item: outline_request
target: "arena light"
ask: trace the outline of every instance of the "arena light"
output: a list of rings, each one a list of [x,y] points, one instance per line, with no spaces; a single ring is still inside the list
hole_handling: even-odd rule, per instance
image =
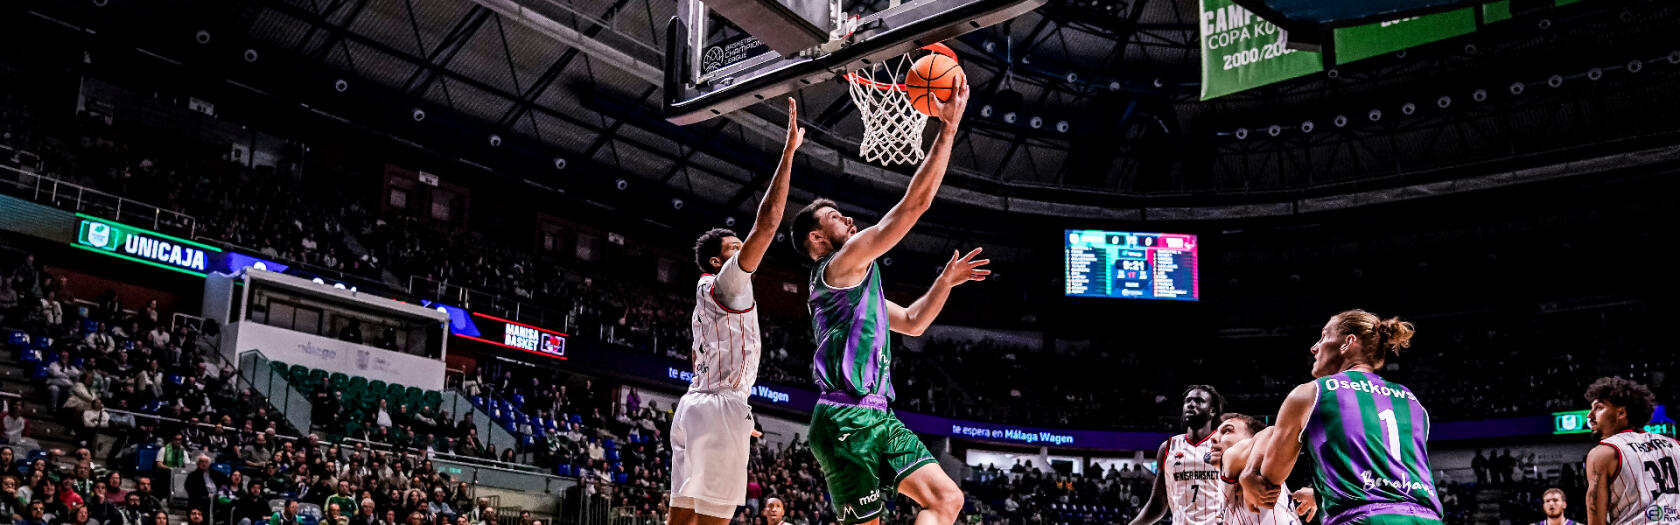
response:
[[[1592,81],[1597,81],[1601,79],[1603,75],[1603,71],[1600,67],[1596,67],[1589,69],[1586,73],[1587,78]]]
[[[672,208],[680,211],[684,206],[684,201],[680,198],[672,198],[670,203]]]
[[[1643,61],[1638,59],[1633,59],[1628,62],[1626,66],[1627,71],[1631,73],[1639,73],[1643,68]]]
[[[426,114],[423,109],[416,108],[411,111],[411,118],[416,122],[421,122],[426,118]]]
[[[1067,133],[1070,129],[1070,123],[1065,120],[1061,120],[1056,123],[1055,128],[1058,132]]]
[[[335,91],[341,93],[345,93],[348,89],[349,85],[347,81],[343,79],[339,79],[334,82],[333,86]]]
[[[555,157],[553,160],[553,165],[556,170],[563,170],[567,168],[568,162],[565,158],[561,157]]]
[[[1282,129],[1280,125],[1274,124],[1268,127],[1267,130],[1268,135],[1275,137],[1280,136]]]
[[[1332,68],[1326,71],[1326,77],[1330,79],[1336,79],[1340,77],[1339,69],[1335,68]]]
[[[1446,109],[1451,106],[1452,102],[1452,97],[1445,95],[1443,95],[1437,98],[1436,103],[1437,107],[1442,109]]]
[[[318,277],[311,279],[312,284],[313,283],[319,285],[325,285],[325,281],[322,279]]]
[[[1300,124],[1299,128],[1302,133],[1312,133],[1315,128],[1315,123],[1310,120],[1306,120]]]
[[[1488,91],[1484,89],[1475,89],[1472,94],[1472,99],[1477,102],[1482,102],[1488,99]]]
[[[1338,115],[1333,118],[1333,125],[1338,128],[1342,128],[1346,126],[1349,122],[1349,118],[1344,115]]]
[[[624,178],[620,178],[615,181],[615,186],[617,190],[623,191],[628,188],[628,183]]]
[[[1526,87],[1524,83],[1520,82],[1514,82],[1508,87],[1508,91],[1513,95],[1521,95],[1525,91]]]
[[[249,48],[244,51],[243,56],[244,60],[249,63],[254,63],[259,59],[259,55],[257,51]]]
[[[1030,127],[1034,129],[1039,129],[1043,126],[1044,122],[1043,118],[1039,116],[1033,116],[1029,121]]]
[[[726,227],[731,227],[735,226],[736,222],[736,218],[732,216],[726,218],[724,222]]]
[[[335,283],[333,286],[334,289],[342,290],[346,290],[346,286],[342,283]]]
[[[200,44],[208,44],[211,40],[212,34],[205,30],[198,30],[194,35],[194,40]]]
[[[1675,50],[1670,53],[1667,58],[1668,62],[1672,65],[1680,65],[1680,50]]]
[[[502,143],[502,139],[499,135],[495,134],[491,134],[488,138],[489,145],[493,147],[499,147]]]
[[[1373,122],[1377,122],[1381,120],[1383,115],[1381,109],[1373,109],[1368,112],[1367,119]]]
[[[1417,108],[1415,104],[1410,102],[1407,102],[1401,106],[1401,110],[1402,114],[1408,116],[1412,115],[1416,112]]]
[[[1234,133],[1235,137],[1239,140],[1246,140],[1249,134],[1249,130],[1246,128],[1238,128]]]

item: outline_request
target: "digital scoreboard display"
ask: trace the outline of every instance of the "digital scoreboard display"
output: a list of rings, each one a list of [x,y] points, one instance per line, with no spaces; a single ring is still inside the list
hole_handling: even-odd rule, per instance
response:
[[[1065,295],[1071,297],[1091,297],[1195,301],[1199,299],[1197,240],[1195,235],[1181,234],[1088,230],[1065,230]]]

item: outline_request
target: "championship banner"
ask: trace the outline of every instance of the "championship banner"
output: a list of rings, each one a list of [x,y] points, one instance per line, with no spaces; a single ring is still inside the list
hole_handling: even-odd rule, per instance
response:
[[[1201,0],[1200,31],[1202,58],[1201,101],[1321,71],[1322,59],[1319,53],[1286,48],[1286,33],[1278,27],[1228,0]]]
[[[1333,33],[1334,53],[1337,64],[1343,64],[1471,33],[1478,29],[1473,7],[1456,10],[1428,15],[1404,18],[1359,26],[1335,29]]]

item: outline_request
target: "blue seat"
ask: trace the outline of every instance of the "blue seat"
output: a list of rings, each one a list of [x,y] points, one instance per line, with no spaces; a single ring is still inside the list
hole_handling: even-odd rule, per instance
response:
[[[216,463],[211,466],[212,471],[217,472],[225,476],[230,475],[232,471],[232,467],[228,464],[224,463]]]
[[[20,356],[20,361],[26,363],[38,363],[42,361],[42,355],[40,350],[36,349],[25,349]]]
[[[531,447],[534,443],[534,438],[530,435],[525,435],[521,440],[521,444],[526,447]]]
[[[613,477],[615,483],[623,484],[627,482],[628,478],[627,474],[623,472],[616,472]]]
[[[27,333],[20,330],[10,330],[8,337],[8,345],[16,347],[23,347],[28,345],[30,341],[30,337]]]
[[[83,319],[81,323],[81,335],[85,336],[94,332],[97,331],[99,323],[97,321],[90,319]]]
[[[479,407],[484,407],[484,398],[481,396],[473,396],[471,399],[472,404]]]
[[[603,447],[609,451],[616,450],[616,441],[610,438],[603,440]]]
[[[139,472],[148,472],[152,471],[156,462],[160,447],[156,444],[148,443],[138,446],[136,453],[136,470]]]
[[[580,415],[572,414],[569,419],[570,422],[576,424],[582,424],[582,419]]]
[[[182,376],[174,374],[170,374],[166,376],[168,382],[174,385],[179,386],[183,385],[184,379]]]
[[[522,394],[516,394],[512,396],[512,400],[515,407],[522,409],[526,399]]]
[[[618,462],[620,458],[619,454],[617,450],[609,450],[605,452],[605,456],[609,461],[614,462]]]
[[[53,340],[50,336],[41,336],[33,338],[34,348],[43,350],[48,349],[52,346]]]
[[[543,426],[550,430],[556,430],[558,427],[558,423],[554,418],[550,417],[545,419]]]
[[[39,379],[43,379],[48,376],[48,372],[47,367],[43,365],[37,364],[33,370],[32,377]]]
[[[85,362],[85,359],[81,357],[76,357],[71,359],[70,363],[72,367],[74,367],[78,369],[82,368]]]

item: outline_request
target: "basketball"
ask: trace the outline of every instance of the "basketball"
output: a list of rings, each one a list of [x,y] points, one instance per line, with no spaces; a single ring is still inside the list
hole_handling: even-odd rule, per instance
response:
[[[914,63],[905,80],[906,94],[916,111],[931,116],[935,116],[935,107],[933,99],[936,95],[941,103],[951,98],[957,79],[964,74],[956,59],[940,53],[933,53],[919,59]]]

